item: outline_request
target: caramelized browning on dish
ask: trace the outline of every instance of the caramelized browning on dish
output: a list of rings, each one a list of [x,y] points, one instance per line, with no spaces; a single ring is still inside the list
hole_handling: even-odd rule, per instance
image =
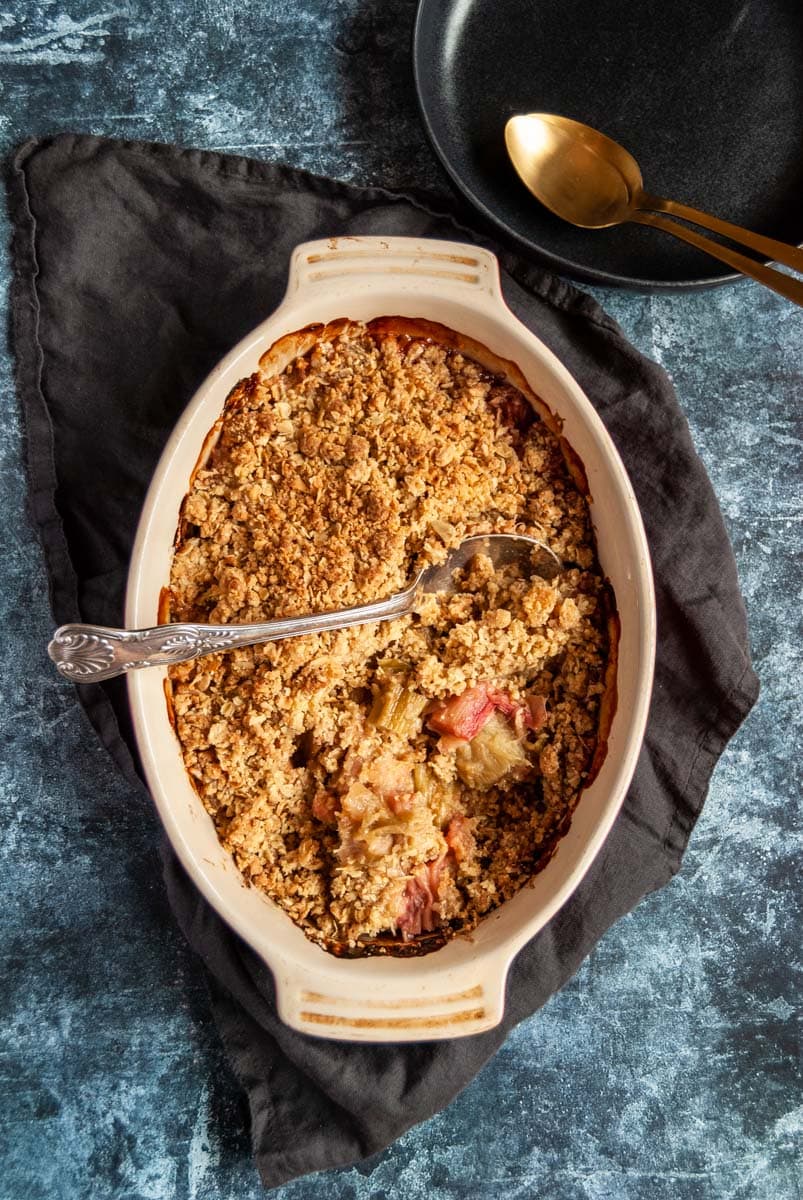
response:
[[[610,593],[597,564],[581,465],[564,445],[557,423],[510,366],[440,325],[390,318],[366,326],[344,321],[290,335],[263,357],[260,371],[234,387],[183,504],[165,617],[175,621],[252,622],[351,605],[397,592],[425,564],[440,560],[468,534],[519,531],[547,542],[566,566],[553,580],[497,570],[480,555],[460,577],[455,595],[426,597],[413,617],[235,651],[172,667],[170,703],[187,770],[219,833],[246,879],[280,904],[313,940],[342,954],[433,949],[516,893],[547,862],[604,750],[615,676],[616,624]]]

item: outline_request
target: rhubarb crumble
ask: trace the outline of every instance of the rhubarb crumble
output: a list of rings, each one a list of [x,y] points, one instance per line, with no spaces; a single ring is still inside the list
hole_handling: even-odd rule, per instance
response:
[[[313,941],[342,954],[434,949],[517,893],[550,858],[604,752],[615,678],[616,622],[611,593],[597,562],[582,467],[560,434],[560,425],[512,368],[475,343],[429,322],[387,318],[365,325],[344,320],[289,336],[263,356],[259,370],[234,388],[204,450],[183,505],[163,619],[240,624],[337,608],[384,597],[402,589],[422,566],[439,561],[469,534],[523,532],[548,545],[563,565],[557,572],[498,568],[479,553],[457,579],[454,594],[425,596],[412,616],[208,656],[170,668],[167,695],[189,777],[244,878],[282,907]]]

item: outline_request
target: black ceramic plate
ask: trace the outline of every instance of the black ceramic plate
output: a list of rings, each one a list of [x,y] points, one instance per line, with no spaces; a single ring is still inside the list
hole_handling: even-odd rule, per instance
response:
[[[602,231],[585,231],[570,226],[544,209],[521,184],[506,156],[502,130],[510,115],[535,111],[559,113],[590,124],[622,143],[638,159],[647,190],[699,207],[751,229],[797,245],[803,238],[803,8],[798,0],[560,0],[420,0],[413,45],[415,79],[424,122],[435,149],[457,188],[505,233],[555,271],[589,281],[650,288],[701,286],[734,278],[728,268],[660,231],[629,225]]]

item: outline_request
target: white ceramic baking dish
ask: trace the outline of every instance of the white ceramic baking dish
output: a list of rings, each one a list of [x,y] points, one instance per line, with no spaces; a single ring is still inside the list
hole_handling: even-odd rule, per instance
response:
[[[648,549],[635,497],[619,457],[592,405],[561,363],[507,308],[501,295],[497,260],[489,252],[458,243],[398,238],[334,238],[302,245],[293,252],[286,296],[278,309],[229,353],[205,381],[181,417],[165,449],[146,498],[132,558],[127,595],[126,622],[129,629],[156,624],[161,589],[167,584],[180,506],[205,440],[235,382],[256,370],[260,356],[282,336],[311,324],[346,317],[363,321],[381,316],[416,317],[436,321],[477,341],[520,368],[530,385],[563,422],[564,434],[586,467],[601,564],[613,585],[621,626],[617,687],[618,699],[603,766],[579,801],[570,828],[548,865],[529,886],[486,918],[470,936],[460,936],[425,957],[339,959],[316,946],[261,892],[245,885],[189,781],[166,708],[163,668],[129,674],[129,695],[142,762],[159,814],[178,856],[200,891],[237,933],[264,959],[274,973],[279,1015],[292,1028],[321,1037],[369,1041],[408,1041],[474,1034],[493,1028],[502,1018],[507,972],[516,952],[545,925],[580,883],[614,822],[632,776],[643,735],[650,700],[655,642],[654,600]]]

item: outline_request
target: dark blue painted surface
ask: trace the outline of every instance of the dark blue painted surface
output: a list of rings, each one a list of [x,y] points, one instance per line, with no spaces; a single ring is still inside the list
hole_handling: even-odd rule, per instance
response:
[[[793,733],[799,718],[799,581],[791,564],[800,515],[800,413],[803,313],[748,282],[720,292],[654,297],[617,293],[600,297],[636,344],[669,369],[722,503],[737,551],[763,693],[758,707],[723,759],[679,878],[612,930],[569,986],[513,1034],[497,1058],[449,1109],[361,1168],[299,1181],[274,1193],[286,1200],[353,1200],[548,1197],[552,1200],[754,1200],[786,1200],[800,1195],[798,1033],[800,907],[793,876],[799,856],[799,772]],[[146,800],[131,796],[93,735],[69,688],[54,677],[43,652],[51,628],[41,554],[23,508],[22,434],[6,355],[2,361],[0,473],[0,628],[0,847],[0,1196],[18,1199],[250,1198],[261,1192],[249,1155],[246,1111],[210,1024],[201,974],[167,916],[156,854],[157,824]],[[178,142],[284,161],[358,182],[442,186],[418,122],[407,65],[411,0],[270,0],[91,3],[87,0],[23,0],[0,11],[0,139],[4,151],[27,135],[69,129]],[[4,306],[9,282],[5,230],[1,263]]]

